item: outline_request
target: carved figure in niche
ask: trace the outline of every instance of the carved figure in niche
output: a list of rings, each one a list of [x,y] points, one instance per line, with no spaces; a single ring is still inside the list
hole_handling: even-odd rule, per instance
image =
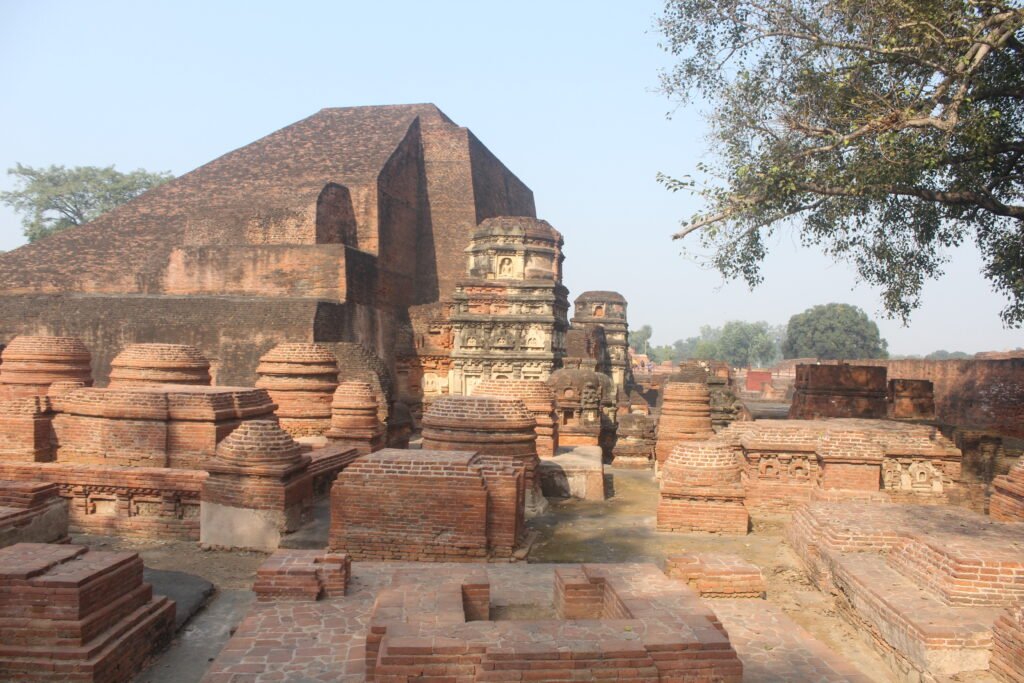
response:
[[[468,348],[478,348],[479,344],[477,338],[472,336],[467,339],[465,346]]]
[[[429,392],[435,392],[437,389],[437,375],[433,373],[425,373],[423,379],[423,387],[424,391]]]
[[[566,388],[563,394],[564,398],[569,399],[571,399],[575,397],[575,392],[573,388]]]
[[[512,259],[508,257],[503,257],[499,262],[499,275],[504,276],[508,276],[512,275]]]
[[[603,305],[597,304],[594,307],[593,313],[594,317],[604,317],[605,313],[605,309]]]
[[[792,479],[808,479],[809,475],[807,460],[803,458],[797,458],[790,463],[789,473]]]
[[[542,343],[540,337],[536,331],[532,331],[527,336],[525,344],[526,348],[533,349],[542,348]]]
[[[779,470],[777,460],[774,458],[762,458],[759,463],[759,473],[761,478],[777,478],[779,475]]]

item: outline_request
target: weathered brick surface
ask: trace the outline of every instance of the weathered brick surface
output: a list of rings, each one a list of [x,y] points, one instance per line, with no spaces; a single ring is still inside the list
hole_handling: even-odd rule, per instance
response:
[[[50,483],[5,481],[0,480],[0,548],[20,542],[55,543],[67,540],[68,526],[67,504],[59,495],[59,487]]]
[[[1024,524],[1004,524],[962,509],[933,506],[921,508],[875,503],[812,503],[796,512],[788,531],[788,540],[806,564],[811,579],[821,588],[837,595],[842,612],[886,654],[904,675],[944,676],[988,668],[993,646],[993,625],[1006,606],[1019,605],[1024,593]]]
[[[302,550],[291,549],[275,551],[258,569],[253,588],[259,601],[290,600],[317,600],[344,597],[351,572],[351,558],[344,554],[326,553],[322,550]]]
[[[638,469],[653,468],[656,440],[657,418],[648,414],[631,413],[618,416],[616,440],[612,453],[612,466],[617,468]]]
[[[855,418],[885,418],[887,414],[887,377],[885,368],[856,365],[839,364],[835,365],[796,365],[795,391],[789,414],[792,419],[816,419],[826,417]]]
[[[611,291],[587,291],[579,295],[574,301],[572,327],[591,328],[599,328],[603,331],[608,362],[608,370],[620,394],[625,395],[626,388],[632,384],[632,374],[628,354],[628,336],[627,301],[620,293]]]
[[[1008,522],[1024,522],[1024,461],[1020,461],[1010,469],[1009,473],[995,478],[993,482],[993,492],[990,502],[990,514],[993,519]]]
[[[161,596],[153,596],[151,586],[142,582],[143,561],[134,553],[89,551],[83,546],[21,543],[0,550],[0,679],[26,681],[79,681],[113,683],[129,680],[143,668],[148,658],[168,644],[174,631],[175,604]]]
[[[376,397],[370,384],[362,381],[347,381],[341,383],[335,391],[332,398],[330,427],[325,434],[327,438],[337,445],[355,448],[362,454],[374,452],[384,447],[388,430],[378,417],[379,409]],[[404,447],[408,447],[408,434],[404,438]],[[395,438],[401,441],[402,437],[395,433]],[[412,425],[408,424],[409,432]]]
[[[993,632],[993,649],[990,665],[990,669],[997,679],[1006,683],[1024,683],[1024,605],[1018,605],[1008,609],[996,620]]]
[[[46,462],[54,460],[55,448],[52,425],[53,414],[51,400],[45,396],[34,396],[17,399],[0,400],[0,461]]]
[[[357,559],[409,559],[433,561],[484,560],[490,557],[509,558],[518,543],[523,527],[523,473],[516,468],[497,466],[470,452],[385,449],[360,458],[339,475],[331,490],[331,522],[328,547]]]
[[[925,380],[903,379],[889,379],[888,386],[889,418],[897,419],[935,419],[935,414],[934,388],[932,382]]]
[[[207,386],[211,384],[210,363],[195,346],[181,344],[144,343],[128,345],[111,362],[111,369],[108,387],[115,388],[138,385],[163,384],[178,384]]]
[[[590,369],[563,368],[552,373],[547,382],[554,393],[559,424],[559,446],[601,446],[605,461],[610,460],[615,438],[617,408],[616,404],[617,394],[614,383],[609,376]]]
[[[544,381],[536,380],[488,379],[482,381],[473,388],[471,394],[475,396],[488,396],[521,399],[536,420],[537,452],[539,457],[553,457],[557,452],[559,445],[558,419],[555,410],[554,394]]]
[[[329,349],[319,344],[287,343],[278,345],[260,359],[256,386],[267,390],[271,398],[278,406],[276,412],[282,428],[294,437],[323,435],[331,427],[331,402],[338,385],[338,368],[337,359]]]
[[[692,442],[683,441],[677,445],[663,466],[660,499],[657,511],[657,530],[662,531],[704,531],[737,534],[746,534],[749,527],[749,516],[744,505],[744,493],[740,478],[741,469],[734,452],[728,443],[716,441]]]
[[[536,443],[536,420],[521,399],[511,397],[469,396],[443,396],[434,401],[423,417],[423,448],[444,451],[473,451],[479,454],[480,462],[500,467],[515,467],[523,472],[528,508],[533,509],[544,507],[537,471],[539,462]]]
[[[59,381],[79,381],[86,385],[92,385],[91,358],[89,350],[79,339],[71,337],[39,336],[22,335],[13,338],[3,350],[3,361],[0,365],[0,400],[38,396],[45,396],[50,384]]]
[[[764,578],[760,569],[737,556],[719,553],[690,553],[666,558],[666,574],[671,578],[676,578],[685,582],[699,593],[701,597],[714,598],[764,598],[766,589]]]
[[[47,482],[59,485],[61,497],[67,501],[70,527],[72,531],[105,535],[139,536],[153,538],[199,539],[199,508],[202,483],[208,475],[205,471],[160,468],[100,466],[58,462],[50,463],[0,462],[0,480],[28,482]]]
[[[663,388],[661,410],[657,431],[656,458],[659,467],[664,464],[677,444],[686,441],[703,440],[709,438],[713,435],[711,420],[710,395],[706,384],[693,382],[670,382]]]

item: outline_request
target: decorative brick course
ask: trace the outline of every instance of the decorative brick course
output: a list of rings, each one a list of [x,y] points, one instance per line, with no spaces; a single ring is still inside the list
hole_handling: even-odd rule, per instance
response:
[[[322,550],[302,550],[290,549],[276,551],[258,569],[253,588],[259,601],[289,600],[304,600],[311,601],[341,597],[345,595],[351,572],[351,558],[344,554],[326,553]]]
[[[693,382],[669,382],[663,389],[661,410],[657,430],[656,459],[659,468],[663,465],[678,444],[685,441],[698,441],[708,439],[713,435],[711,419],[710,395],[706,384]]]
[[[384,449],[360,458],[339,475],[331,491],[331,523],[328,547],[356,559],[406,559],[432,561],[464,561],[511,557],[523,531],[523,474],[519,468],[498,466],[471,452]]]
[[[477,384],[471,392],[473,396],[488,396],[521,399],[536,420],[537,452],[539,457],[553,457],[557,452],[559,445],[558,421],[555,411],[555,402],[553,393],[546,383],[538,380],[488,379]]]
[[[92,384],[91,357],[89,350],[79,339],[67,337],[31,336],[16,336],[3,350],[0,366],[0,400],[38,396],[45,396],[50,385],[59,381],[79,381],[88,386]]]
[[[308,343],[287,343],[280,344],[261,357],[257,372],[256,386],[267,390],[272,400],[278,404],[277,414],[282,428],[294,437],[323,435],[331,427],[332,409],[332,398],[338,386],[338,362],[336,356],[324,345]]]
[[[387,429],[379,419],[377,399],[369,383],[358,381],[346,381],[338,385],[332,399],[330,429],[326,431],[326,437],[335,444],[355,448],[362,454],[374,452],[384,447]],[[405,437],[405,447],[408,447],[408,437]]]
[[[126,346],[111,362],[111,369],[108,388],[121,388],[129,386],[161,384],[176,384],[206,386],[211,385],[210,363],[195,346],[180,344],[143,343]]]
[[[175,605],[165,597],[153,595],[151,585],[142,582],[143,563],[135,553],[89,551],[83,546],[21,543],[0,549],[0,679],[24,681],[80,681],[92,683],[118,683],[130,679],[143,668],[149,658],[169,643],[174,629]]]

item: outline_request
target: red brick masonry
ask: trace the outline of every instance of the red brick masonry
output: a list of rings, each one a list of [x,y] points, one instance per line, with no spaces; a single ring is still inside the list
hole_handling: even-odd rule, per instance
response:
[[[275,552],[259,567],[253,589],[259,601],[286,600],[314,600],[344,597],[351,572],[351,559],[345,554],[326,553],[322,550],[290,550]]]
[[[15,681],[80,681],[92,683],[123,683],[141,670],[150,656],[167,645],[173,634],[175,607],[167,598],[153,595],[151,585],[142,582],[143,562],[136,553],[90,551],[83,546],[21,543],[0,550],[0,679]]]

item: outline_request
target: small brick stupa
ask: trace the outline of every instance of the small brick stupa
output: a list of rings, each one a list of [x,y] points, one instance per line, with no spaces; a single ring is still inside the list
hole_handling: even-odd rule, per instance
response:
[[[92,551],[81,545],[19,543],[0,550],[0,681],[74,681],[90,683],[113,683],[132,680],[151,656],[169,644],[174,630],[175,605],[165,597],[153,595],[151,586],[143,581],[143,562],[136,553]]]
[[[294,437],[321,436],[331,428],[332,400],[338,385],[338,364],[336,356],[327,348],[319,344],[303,343],[287,343],[278,345],[262,357],[258,366],[256,386],[268,390],[273,401],[278,404],[277,414],[282,428]]]
[[[109,386],[114,388],[140,385],[163,384],[176,384],[206,386],[211,385],[210,363],[196,347],[188,345],[153,343],[131,344],[112,359]]]
[[[303,454],[301,446],[272,420],[250,420],[243,423],[218,445],[216,456],[207,466],[209,477],[203,485],[201,508],[200,542],[205,546],[272,550],[277,548],[283,535],[297,530],[312,506],[312,479],[308,474],[310,456]]]
[[[334,394],[331,406],[331,427],[326,433],[326,437],[337,445],[356,448],[362,455],[382,449],[385,445],[386,427],[378,418],[378,403],[370,383],[358,381],[347,381],[340,384]]]
[[[680,442],[705,440],[713,435],[711,418],[710,395],[706,384],[693,382],[671,382],[665,385],[657,433],[656,457],[659,468],[663,465],[676,446]]]
[[[990,514],[993,519],[1008,522],[1024,522],[1024,460],[1019,460],[1010,470],[1008,474],[996,477],[993,481],[993,492],[990,502]]]
[[[744,505],[744,491],[741,483],[740,468],[730,444],[718,441],[705,441],[694,443],[681,443],[676,446],[663,467],[660,502],[657,511],[657,530],[662,531],[704,531],[746,535],[749,525],[749,516]]]
[[[60,381],[78,381],[87,386],[92,386],[91,357],[88,349],[79,339],[68,337],[36,336],[18,336],[13,339],[0,355],[0,400],[46,395],[50,385]]]
[[[525,506],[528,515],[540,514],[547,506],[541,490],[537,470],[539,463],[536,445],[535,418],[520,399],[479,396],[450,395],[437,398],[423,416],[423,449],[443,451],[467,451],[480,453],[480,462],[503,466],[513,466],[523,471],[526,494]]]
[[[539,457],[553,457],[557,452],[559,443],[558,426],[554,395],[550,387],[544,382],[536,380],[487,379],[482,381],[472,390],[472,395],[516,398],[521,400],[533,415],[537,423],[535,430],[537,437],[537,451]]]

